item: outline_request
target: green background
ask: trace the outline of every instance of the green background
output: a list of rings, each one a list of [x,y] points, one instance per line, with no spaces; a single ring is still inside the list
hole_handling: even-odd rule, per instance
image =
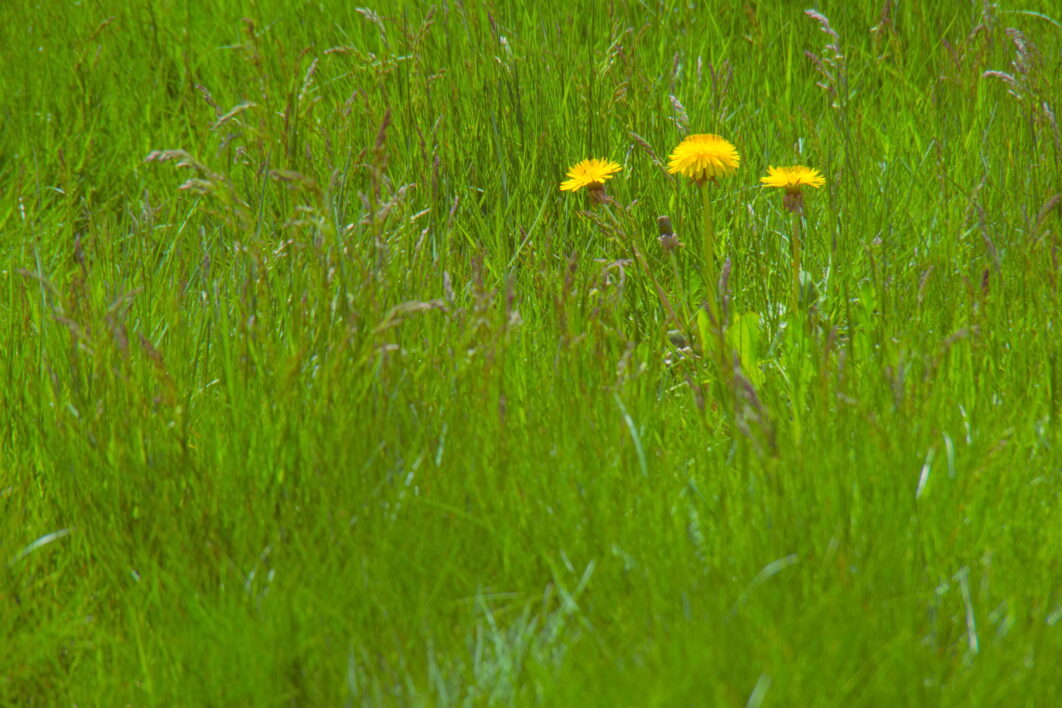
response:
[[[823,3],[833,36],[799,4],[638,2],[444,3],[127,2],[6,2],[0,10],[0,703],[7,705],[1051,705],[1062,690],[1062,473],[1059,352],[1062,159],[1059,126],[1062,26],[1051,2]],[[705,292],[698,189],[665,173],[667,154],[687,133],[719,132],[742,154],[738,173],[710,186],[726,289],[725,366],[714,366],[694,323]],[[770,164],[820,168],[827,184],[810,192],[804,229],[805,309],[788,312],[790,219],[777,192],[757,185]],[[593,156],[622,163],[605,207],[557,189],[570,165]],[[656,216],[669,215],[684,247],[672,259],[656,243]],[[694,346],[679,352],[659,291],[680,311]]]

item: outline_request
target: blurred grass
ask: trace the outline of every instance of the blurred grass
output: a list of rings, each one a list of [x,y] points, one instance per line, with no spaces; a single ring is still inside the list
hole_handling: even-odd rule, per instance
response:
[[[1061,687],[1059,347],[1062,156],[1057,119],[1062,31],[1049,3],[820,5],[836,40],[799,6],[771,1],[712,11],[681,3],[321,3],[159,2],[7,4],[0,10],[0,271],[4,272],[0,364],[0,700],[2,704],[368,704],[725,705],[1050,704]],[[717,225],[730,258],[729,313],[750,346],[735,375],[720,376],[700,351],[678,352],[665,333],[673,326],[630,245],[637,244],[669,299],[692,312],[701,302],[698,198],[692,186],[666,176],[660,163],[686,132],[721,132],[741,150],[742,169],[713,190]],[[771,163],[819,167],[828,184],[809,197],[804,265],[820,296],[806,324],[788,312],[788,214],[756,181]],[[609,184],[615,221],[557,186],[571,163],[596,155],[625,166]],[[670,214],[684,248],[674,269],[655,241],[657,215]]]

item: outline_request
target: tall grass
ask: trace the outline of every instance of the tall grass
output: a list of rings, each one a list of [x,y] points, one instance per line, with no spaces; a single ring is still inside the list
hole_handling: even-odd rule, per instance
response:
[[[1062,476],[1059,350],[1062,151],[1059,128],[1062,27],[1051,3],[823,3],[814,14],[782,1],[712,9],[675,2],[483,3],[152,2],[4,4],[0,12],[0,268],[5,293],[0,310],[0,704],[261,704],[832,705],[1052,703],[1062,687]],[[711,195],[723,277],[721,322],[707,321],[697,187],[665,173],[666,154],[688,133],[717,132],[738,146],[743,166]],[[770,166],[799,163],[821,169],[828,183],[807,197],[800,308],[790,308],[789,213],[757,180]],[[621,162],[606,206],[557,189],[567,167],[588,156]],[[656,240],[658,215],[669,216],[682,247],[669,254]]]

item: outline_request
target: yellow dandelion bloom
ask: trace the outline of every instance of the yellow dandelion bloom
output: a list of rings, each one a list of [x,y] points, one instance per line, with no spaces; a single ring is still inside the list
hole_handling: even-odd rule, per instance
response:
[[[561,191],[575,191],[591,185],[602,185],[623,167],[612,161],[594,158],[581,161],[570,168],[567,174],[568,179],[560,184]]]
[[[770,167],[768,176],[759,178],[762,185],[770,187],[783,188],[789,193],[800,192],[805,185],[818,188],[825,184],[825,179],[818,170],[798,165],[790,167]]]
[[[718,135],[710,134],[697,134],[686,137],[670,154],[668,171],[672,174],[681,174],[699,183],[732,173],[739,167],[740,157],[735,147],[729,142]]]

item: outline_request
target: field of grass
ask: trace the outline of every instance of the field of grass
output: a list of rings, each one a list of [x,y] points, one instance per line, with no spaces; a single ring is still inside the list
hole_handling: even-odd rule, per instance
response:
[[[1062,195],[1062,20],[1053,1],[822,3],[814,14],[786,0],[704,5],[669,0],[368,2],[82,0],[0,6],[0,705],[720,705],[724,706],[1053,705],[1062,691]],[[705,249],[700,187],[667,169],[669,152],[693,133],[722,134],[742,156],[737,172],[707,184],[717,244]],[[795,223],[777,190],[758,184],[771,165],[816,167],[826,179]],[[619,162],[605,203],[558,188],[569,168],[587,157]],[[791,248],[794,227],[802,232],[802,287],[793,302]],[[683,247],[668,252],[658,240],[657,217],[668,216]]]

